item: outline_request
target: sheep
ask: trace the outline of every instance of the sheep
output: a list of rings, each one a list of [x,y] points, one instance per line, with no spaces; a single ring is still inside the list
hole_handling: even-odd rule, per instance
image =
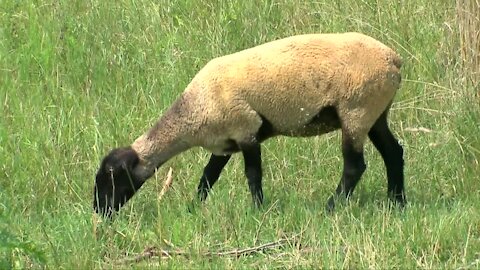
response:
[[[358,33],[339,33],[335,34],[306,34],[284,38],[211,60],[197,73],[181,95],[152,128],[138,138],[129,146],[112,150],[102,161],[96,176],[94,192],[94,209],[98,213],[108,217],[120,209],[158,168],[172,157],[191,148],[200,146],[212,153],[198,185],[197,194],[201,201],[205,200],[231,155],[238,152],[243,153],[245,173],[254,205],[259,206],[263,203],[261,145],[264,140],[277,136],[306,137],[319,135],[340,129],[342,137],[343,173],[335,193],[328,199],[326,209],[334,210],[336,198],[349,198],[366,168],[363,151],[367,135],[382,157],[387,171],[389,198],[398,205],[405,206],[403,149],[390,130],[387,121],[387,115],[401,81],[401,58],[390,48],[371,37]]]

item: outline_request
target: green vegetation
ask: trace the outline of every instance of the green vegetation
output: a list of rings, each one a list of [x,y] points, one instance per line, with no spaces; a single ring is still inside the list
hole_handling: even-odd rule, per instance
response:
[[[462,57],[476,48],[474,35],[465,35],[457,29],[480,29],[460,24],[477,22],[463,18],[467,12],[458,12],[463,6],[447,0],[288,1],[284,0],[246,1],[150,1],[65,1],[7,1],[0,1],[0,221],[0,268],[115,268],[116,261],[141,252],[148,246],[164,246],[164,238],[180,249],[196,254],[206,250],[219,250],[253,246],[301,232],[299,242],[310,251],[305,253],[293,244],[277,252],[239,257],[176,257],[164,260],[154,258],[134,265],[138,267],[153,266],[181,268],[304,268],[443,268],[480,267],[480,102],[476,66]],[[310,139],[275,138],[264,144],[264,187],[266,202],[264,210],[252,209],[240,156],[236,156],[227,167],[206,203],[188,212],[201,172],[208,159],[208,153],[200,149],[191,150],[169,161],[127,205],[113,223],[101,222],[94,234],[92,216],[92,199],[94,176],[100,160],[111,148],[129,144],[151,126],[181,92],[200,68],[212,58],[286,36],[304,33],[358,31],[371,35],[397,50],[404,58],[403,83],[391,113],[391,126],[405,148],[407,197],[410,205],[402,212],[387,206],[386,179],[382,159],[369,142],[365,151],[368,168],[351,201],[330,215],[324,212],[324,204],[337,185],[341,172],[341,158],[338,133]],[[169,167],[173,168],[174,184],[160,202],[157,196]]]

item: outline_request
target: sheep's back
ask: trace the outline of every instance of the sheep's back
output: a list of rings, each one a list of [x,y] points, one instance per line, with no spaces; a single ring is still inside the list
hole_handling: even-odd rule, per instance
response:
[[[236,53],[214,59],[195,76],[194,82],[199,83],[203,92],[203,97],[223,114],[222,118],[236,118],[235,110],[252,110],[267,119],[279,134],[289,134],[304,127],[324,108],[332,106],[339,110],[367,110],[369,106],[387,107],[398,87],[400,59],[391,49],[371,37],[356,33],[344,34],[317,34],[296,36],[268,43]]]

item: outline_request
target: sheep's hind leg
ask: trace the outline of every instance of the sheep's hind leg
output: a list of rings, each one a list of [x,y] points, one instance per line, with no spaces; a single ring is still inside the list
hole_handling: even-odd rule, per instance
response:
[[[212,154],[208,163],[205,167],[197,190],[199,199],[203,202],[207,197],[209,192],[212,187],[218,179],[222,170],[229,160],[232,155],[227,155],[223,156],[217,155]]]
[[[263,202],[262,179],[261,151],[261,147],[259,142],[255,142],[239,145],[244,157],[245,172],[248,182],[249,187],[252,197],[254,205],[259,208]]]
[[[360,147],[360,151],[353,143],[353,141],[344,131],[342,141],[342,151],[344,164],[342,177],[338,186],[336,190],[336,194],[330,198],[327,202],[327,211],[332,211],[335,207],[335,197],[342,195],[347,199],[349,198],[360,179],[362,175],[366,168],[365,161],[364,163],[363,147]]]
[[[388,194],[391,200],[397,203],[401,206],[405,206],[406,200],[404,190],[404,170],[403,149],[388,127],[387,118],[387,112],[385,112],[380,117],[368,133],[370,139],[383,158],[387,170],[388,186]]]

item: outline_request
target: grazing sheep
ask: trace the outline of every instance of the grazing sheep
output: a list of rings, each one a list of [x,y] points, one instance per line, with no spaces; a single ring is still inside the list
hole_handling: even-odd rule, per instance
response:
[[[343,173],[335,195],[328,200],[327,209],[333,209],[336,195],[349,198],[366,167],[363,152],[367,135],[382,156],[386,166],[388,182],[388,193],[391,199],[403,206],[405,202],[403,167],[403,150],[389,129],[387,122],[387,114],[401,80],[400,70],[401,60],[395,52],[375,39],[358,33],[316,34],[295,36],[271,42],[212,60],[195,76],[184,92],[173,105],[148,132],[141,136],[130,146],[113,150],[103,160],[97,174],[94,195],[94,207],[97,213],[109,216],[129,200],[158,167],[174,156],[192,147],[200,146],[213,153],[203,172],[198,189],[199,199],[204,200],[233,153],[242,152],[245,163],[245,172],[254,203],[259,206],[263,201],[261,155],[260,145],[264,140],[279,135],[298,137],[314,136],[341,129],[342,135]]]

